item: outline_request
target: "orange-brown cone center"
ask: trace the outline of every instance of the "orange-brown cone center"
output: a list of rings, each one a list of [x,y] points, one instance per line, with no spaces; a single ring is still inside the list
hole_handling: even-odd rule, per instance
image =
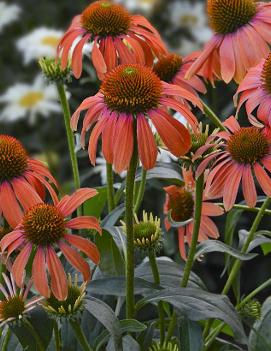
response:
[[[213,30],[218,33],[225,34],[235,32],[237,29],[250,22],[256,12],[256,2],[253,0],[208,0],[207,10],[209,18],[210,24]]]
[[[168,83],[172,82],[172,81],[176,75],[179,71],[182,65],[182,57],[176,54],[169,54],[160,58],[156,64],[155,64],[153,69],[154,71],[162,81],[164,81]]]
[[[81,21],[82,27],[95,36],[99,36],[103,37],[108,35],[115,36],[127,33],[131,23],[131,17],[129,13],[121,5],[115,4],[109,1],[98,1],[91,4],[85,9],[81,15]]]
[[[14,296],[10,298],[5,300],[0,301],[0,318],[4,320],[6,320],[10,318],[19,318],[20,315],[22,315],[25,309],[25,304],[21,296]]]
[[[262,72],[262,82],[265,89],[270,95],[271,93],[271,55],[270,53],[265,61]]]
[[[133,113],[146,112],[158,106],[162,91],[162,85],[160,80],[150,68],[134,64],[129,65],[121,65],[109,73],[106,77],[101,86],[101,92],[103,93],[105,102],[109,109],[114,111],[128,113]]]
[[[194,200],[191,192],[184,188],[185,187],[170,186],[170,191],[166,191],[168,192],[169,199],[168,206],[170,211],[171,209],[171,217],[174,221],[179,222],[183,222],[188,220],[192,218],[193,217],[194,207]]]

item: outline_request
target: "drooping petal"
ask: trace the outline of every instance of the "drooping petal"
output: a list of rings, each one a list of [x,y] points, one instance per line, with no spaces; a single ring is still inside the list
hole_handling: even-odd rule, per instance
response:
[[[228,211],[232,208],[235,202],[237,195],[238,190],[242,176],[243,171],[243,167],[239,165],[234,165],[231,172],[228,176],[226,180],[225,179],[224,190],[223,199],[225,210]]]
[[[137,132],[138,146],[139,156],[143,166],[146,169],[150,169],[154,167],[157,157],[158,150],[156,145],[152,131],[146,118],[143,114],[139,114],[137,117]]]
[[[250,165],[246,165],[244,168],[242,180],[242,184],[243,194],[246,201],[249,207],[255,207],[257,200],[257,195],[254,181],[251,170],[251,166]]]
[[[26,245],[19,254],[16,258],[13,264],[12,269],[12,273],[14,278],[17,285],[17,286],[21,287],[23,286],[24,276],[24,272],[25,268],[30,256],[32,249],[32,245],[31,243],[27,243]]]
[[[271,180],[266,171],[257,163],[254,165],[254,169],[255,175],[263,191],[267,196],[271,197]]]
[[[49,288],[47,276],[46,271],[46,264],[44,248],[40,247],[38,247],[36,254],[33,261],[32,270],[32,274],[33,280],[35,287],[40,294],[45,297],[48,298],[50,297],[50,288]]]
[[[3,214],[3,215],[11,227],[14,228],[19,224],[23,216],[23,214],[19,206],[18,202],[12,189],[9,183],[5,181],[1,184],[0,185],[0,206],[2,210]]]
[[[1,251],[4,252],[9,245],[10,245],[18,239],[22,237],[23,237],[23,232],[18,228],[7,234],[2,238],[0,243]]]
[[[57,299],[62,301],[66,299],[67,297],[68,291],[68,287],[67,283],[66,274],[60,260],[52,247],[48,246],[46,252],[46,261],[48,266],[48,270],[51,278],[51,288],[54,295]]]
[[[12,186],[14,190],[16,196],[18,200],[26,212],[30,207],[31,207],[39,203],[42,203],[42,200],[35,190],[25,179],[21,177],[17,177],[12,180]]]
[[[102,230],[100,226],[99,221],[96,217],[90,216],[80,216],[75,218],[74,218],[65,223],[65,227],[67,228],[74,229],[94,229],[100,233],[101,235],[102,231]]]
[[[107,70],[106,64],[103,56],[98,46],[97,41],[96,39],[93,44],[92,54],[92,58],[93,64],[97,72],[99,79],[102,79]]]
[[[223,80],[227,83],[231,81],[234,76],[235,72],[235,60],[232,42],[233,38],[233,34],[228,34],[224,39],[221,44],[220,49],[221,69],[221,75]]]
[[[87,255],[96,265],[99,264],[100,260],[100,254],[98,249],[96,245],[89,240],[80,236],[76,235],[69,234],[65,234],[64,238],[71,244]]]
[[[90,38],[90,34],[88,34],[82,38],[77,44],[74,49],[72,57],[72,70],[75,77],[75,78],[79,79],[81,75],[82,71],[82,62],[83,48],[86,43],[89,39]]]

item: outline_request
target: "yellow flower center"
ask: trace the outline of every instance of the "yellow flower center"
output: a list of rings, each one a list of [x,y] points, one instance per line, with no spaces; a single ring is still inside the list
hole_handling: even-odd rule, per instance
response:
[[[60,212],[55,206],[44,204],[38,204],[31,208],[25,215],[23,221],[23,225],[27,239],[34,244],[44,246],[58,242],[65,234],[64,219],[63,215]]]
[[[30,92],[23,96],[19,101],[19,103],[22,107],[27,108],[31,108],[38,104],[43,98],[44,96],[42,92],[34,91],[32,92]]]
[[[16,296],[9,298],[10,299],[0,301],[0,319],[5,320],[9,319],[10,318],[19,318],[23,313],[25,309],[25,304],[22,298],[23,297]]]
[[[193,217],[194,207],[194,200],[191,192],[186,189],[183,187],[173,186],[171,189],[169,196],[169,208],[171,211],[171,217],[174,221],[179,222],[183,222],[188,220],[192,218]]]
[[[146,112],[158,106],[162,91],[162,87],[160,79],[156,75],[150,68],[134,64],[129,65],[122,65],[111,71],[106,77],[101,86],[101,92],[103,93],[105,102],[109,108],[114,111],[129,113],[133,113]]]
[[[25,150],[21,144],[18,140],[12,137],[4,135],[0,135],[0,183],[6,180],[10,180],[23,174],[27,167],[27,154]]]
[[[255,127],[245,127],[247,128],[242,128],[233,134],[230,138],[228,142],[228,146],[227,147],[229,152],[234,160],[241,164],[253,164],[260,161],[262,159],[269,153],[269,144],[267,139],[259,129]]]
[[[265,61],[262,72],[262,76],[261,77],[262,79],[262,83],[265,90],[270,94],[271,94],[271,55],[270,53]]]
[[[256,4],[255,0],[208,0],[207,10],[210,22],[210,25],[215,32],[223,34],[231,33],[236,31],[236,30],[244,25],[248,24],[253,17],[256,13]]]
[[[172,81],[176,75],[179,71],[182,65],[182,57],[176,54],[169,54],[160,58],[156,64],[155,64],[153,69],[154,71],[162,81],[164,81],[168,83],[172,82]]]
[[[50,47],[55,48],[57,47],[60,40],[60,38],[55,36],[46,36],[43,38],[42,39],[41,43],[47,46],[52,46]]]
[[[81,21],[82,27],[92,34],[96,36],[101,36],[101,37],[110,35],[113,36],[117,36],[121,34],[126,34],[130,26],[131,22],[131,17],[127,10],[122,7],[121,5],[115,4],[109,1],[98,1],[89,5],[83,12],[81,16]]]

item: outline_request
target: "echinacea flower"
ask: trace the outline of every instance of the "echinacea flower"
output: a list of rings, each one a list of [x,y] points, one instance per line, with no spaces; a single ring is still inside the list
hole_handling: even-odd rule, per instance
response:
[[[24,281],[19,290],[16,285],[12,274],[10,274],[10,279],[4,272],[2,275],[5,285],[0,284],[0,290],[4,297],[0,302],[0,327],[2,327],[6,324],[22,319],[24,315],[31,311],[37,306],[38,302],[44,298],[42,297],[34,297],[30,299],[27,298],[32,284],[31,280],[25,285]]]
[[[258,64],[261,59],[267,56],[271,42],[271,25],[270,21],[271,11],[271,3],[256,2],[255,0],[208,0],[208,14],[211,28],[214,30],[214,35],[206,45],[201,55],[193,64],[187,74],[187,78],[191,77],[200,70],[206,78],[213,82],[215,78],[223,79],[227,84],[233,79],[238,83],[243,79],[248,69]]]
[[[167,192],[166,201],[164,207],[164,213],[166,214],[165,223],[166,230],[169,231],[173,224],[177,227],[178,233],[179,252],[182,258],[186,261],[186,254],[185,243],[191,245],[194,223],[194,219],[193,219],[195,207],[195,183],[191,170],[187,170],[183,169],[184,186],[180,186],[174,185],[163,188]],[[198,241],[200,242],[208,239],[209,238],[217,239],[219,236],[218,228],[210,217],[219,216],[224,213],[223,209],[217,205],[209,201],[211,199],[206,197],[206,191],[204,191],[203,196],[201,221],[200,225]]]
[[[68,61],[69,53],[75,41],[78,41],[72,53],[72,69],[75,77],[80,78],[82,71],[82,50],[85,44],[89,42],[93,42],[92,57],[93,64],[97,72],[99,78],[103,79],[105,73],[116,67],[120,64],[136,63],[152,65],[154,57],[162,54],[166,52],[164,45],[158,33],[152,25],[142,15],[130,15],[128,11],[119,4],[115,4],[110,1],[96,1],[88,6],[82,13],[74,18],[69,28],[60,42],[58,49],[58,56],[61,56],[62,68],[66,67]]]
[[[262,60],[257,66],[250,69],[244,79],[240,84],[234,99],[236,104],[239,93],[241,98],[239,99],[237,113],[238,113],[242,105],[245,105],[246,111],[249,119],[251,123],[257,127],[261,127],[264,128],[266,134],[270,137],[271,125],[271,54],[269,54],[267,58]],[[254,115],[254,114],[254,110],[256,110],[257,120]]]
[[[21,11],[20,7],[19,6],[14,4],[10,5],[5,2],[0,1],[0,33],[4,27],[8,25],[17,20]]]
[[[155,64],[153,68],[154,71],[162,81],[173,84],[177,85],[195,94],[197,92],[206,93],[206,89],[205,85],[198,75],[194,75],[190,80],[186,80],[185,77],[186,73],[193,63],[196,60],[200,53],[196,52],[182,58],[179,54],[171,54],[171,53],[161,56]]]
[[[95,189],[87,188],[78,189],[74,194],[64,196],[60,202],[55,205],[49,205],[44,203],[40,203],[32,207],[28,210],[19,224],[12,232],[8,234],[1,240],[0,245],[3,252],[7,250],[8,256],[17,249],[21,249],[12,266],[12,272],[17,285],[21,287],[25,268],[29,260],[32,251],[35,249],[35,253],[32,266],[32,275],[34,285],[38,292],[45,297],[50,297],[50,291],[46,269],[50,276],[50,283],[52,292],[57,299],[61,300],[65,300],[68,292],[68,286],[65,272],[61,262],[54,249],[57,248],[61,251],[69,263],[82,273],[85,282],[90,280],[91,274],[89,265],[73,246],[88,256],[95,264],[99,264],[99,252],[96,246],[89,240],[78,235],[68,233],[68,229],[94,229],[101,233],[101,229],[98,221],[95,217],[83,216],[67,220],[66,217],[70,215],[84,202],[98,193]]]
[[[0,113],[0,119],[3,119],[8,122],[12,122],[25,117],[29,118],[31,123],[33,123],[38,115],[46,117],[50,116],[51,113],[57,113],[61,112],[61,108],[58,99],[57,91],[55,85],[46,85],[42,76],[43,75],[38,75],[32,84],[17,83],[7,89],[7,90],[4,94],[0,96],[0,104],[4,104],[6,105]]]
[[[271,180],[270,176],[267,172],[271,172],[271,151],[270,140],[261,129],[254,126],[246,127],[241,127],[236,119],[232,116],[223,123],[228,130],[218,134],[224,142],[220,144],[220,150],[207,157],[202,163],[198,170],[198,174],[203,171],[212,162],[206,183],[206,190],[207,196],[216,197],[223,197],[224,206],[227,211],[231,209],[235,202],[240,184],[241,183],[245,200],[249,207],[254,207],[257,200],[257,195],[254,177],[255,176],[262,190],[267,196],[271,197]]]
[[[43,27],[35,29],[19,39],[16,43],[17,49],[21,52],[23,56],[24,64],[28,64],[33,61],[37,61],[40,57],[46,57],[55,58],[57,46],[63,35],[63,31],[55,29]]]
[[[20,142],[16,139],[10,136],[0,134],[0,216],[2,214],[11,227],[16,227],[21,220],[23,215],[22,209],[25,211],[34,205],[41,202],[44,198],[46,189],[47,189],[55,203],[57,200],[57,196],[49,181],[57,186],[56,181],[50,173],[47,167],[39,161],[29,158],[26,151]]]
[[[201,107],[199,99],[187,90],[175,85],[162,82],[151,68],[136,64],[122,65],[107,74],[97,94],[84,100],[72,117],[71,124],[73,130],[77,130],[77,126],[81,110],[88,110],[84,119],[81,137],[83,146],[85,145],[85,133],[96,123],[89,140],[89,155],[91,162],[95,164],[97,144],[100,135],[102,135],[102,151],[106,161],[113,165],[117,173],[127,169],[133,153],[135,137],[137,139],[139,156],[144,168],[149,169],[155,165],[157,154],[157,146],[148,119],[150,119],[164,143],[172,154],[179,156],[184,154],[189,150],[191,143],[190,136],[187,129],[167,112],[167,108],[171,108],[181,113],[187,120],[191,126],[195,127],[198,123],[196,118],[187,106],[182,102],[175,99],[176,95]],[[134,130],[136,123],[136,132]]]

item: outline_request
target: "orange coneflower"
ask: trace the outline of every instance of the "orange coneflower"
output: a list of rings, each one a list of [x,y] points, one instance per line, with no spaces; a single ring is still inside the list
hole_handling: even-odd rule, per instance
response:
[[[186,261],[186,254],[185,243],[191,246],[194,222],[193,218],[195,207],[195,184],[192,172],[183,169],[183,175],[185,183],[184,186],[178,186],[174,185],[163,188],[167,192],[166,201],[164,207],[164,213],[166,214],[165,225],[167,232],[171,227],[174,223],[174,227],[178,227],[178,233],[179,251],[182,258]],[[224,210],[220,207],[212,202],[208,202],[204,192],[203,196],[201,220],[198,241],[200,242],[211,238],[215,239],[219,237],[219,232],[217,227],[210,217],[223,215]]]
[[[203,166],[198,168],[198,174],[204,170],[212,160],[213,162],[210,172],[207,177],[206,188],[207,195],[213,197],[223,197],[224,205],[226,210],[230,210],[234,205],[237,195],[240,183],[241,183],[244,197],[247,203],[250,207],[254,207],[257,200],[257,194],[255,186],[254,174],[263,191],[267,196],[271,197],[271,179],[269,175],[266,171],[271,172],[271,150],[270,141],[263,130],[254,126],[246,127],[241,127],[236,119],[232,116],[223,123],[227,127],[228,131],[218,133],[219,137],[225,142],[220,144],[221,149],[209,156],[202,162]]]
[[[136,137],[138,141],[139,156],[144,168],[149,169],[153,167],[156,161],[157,153],[157,147],[148,119],[152,122],[161,138],[172,154],[176,156],[184,155],[189,149],[191,145],[191,139],[187,129],[167,112],[167,108],[171,108],[181,113],[192,127],[196,127],[198,123],[196,118],[184,102],[175,99],[176,95],[196,105],[201,106],[199,99],[192,93],[181,87],[161,81],[151,68],[135,64],[122,65],[108,73],[101,86],[100,90],[95,96],[85,99],[74,114],[71,121],[72,127],[76,131],[81,110],[88,110],[84,119],[81,139],[84,146],[86,132],[97,122],[91,134],[89,141],[89,155],[91,162],[95,165],[98,138],[102,135],[102,151],[107,162],[114,165],[116,172],[120,172],[128,168],[133,153],[134,137],[133,126],[135,121],[137,126]]]
[[[111,1],[96,1],[88,6],[82,13],[74,18],[69,28],[60,42],[58,49],[58,55],[61,56],[62,68],[67,67],[69,53],[75,41],[80,39],[74,48],[72,55],[72,69],[76,78],[81,77],[82,67],[82,50],[85,44],[89,42],[93,42],[92,57],[93,64],[97,72],[99,78],[102,79],[104,74],[120,64],[133,63],[138,63],[152,65],[154,57],[163,54],[166,50],[160,36],[153,26],[143,16],[137,15],[130,15],[128,11],[121,5],[112,3]]]
[[[240,101],[239,99],[237,114],[243,104],[245,104],[247,114],[249,119],[252,124],[258,127],[263,128],[266,135],[271,136],[271,54],[269,54],[267,58],[262,60],[257,66],[250,69],[247,74],[245,78],[240,85],[235,96],[235,103],[239,94],[240,94]],[[252,112],[257,109],[256,115],[258,119],[256,119]]]
[[[206,78],[213,82],[215,78],[221,79],[228,83],[233,79],[239,83],[244,77],[248,69],[256,65],[263,58],[268,54],[269,50],[268,44],[271,44],[271,24],[270,20],[271,14],[271,3],[256,2],[255,0],[208,0],[208,13],[211,26],[215,33],[204,49],[200,56],[191,67],[187,74],[187,78],[191,77],[200,70]]]
[[[21,249],[12,266],[12,272],[17,285],[21,287],[24,274],[24,270],[33,249],[36,250],[32,266],[32,274],[35,287],[40,294],[48,298],[50,294],[46,270],[49,270],[51,289],[55,297],[61,300],[66,298],[68,289],[67,286],[66,274],[60,260],[55,251],[55,247],[58,247],[68,261],[77,269],[82,273],[85,281],[90,280],[90,267],[77,250],[73,249],[70,245],[75,247],[87,255],[96,265],[99,261],[99,252],[94,244],[86,238],[68,233],[66,229],[94,229],[101,233],[101,229],[96,218],[88,216],[83,216],[67,220],[66,217],[72,214],[83,202],[97,194],[96,189],[84,188],[78,190],[70,196],[66,195],[57,205],[49,205],[44,203],[40,203],[34,206],[27,211],[19,225],[10,233],[3,238],[0,243],[2,251],[8,250],[8,256],[17,249]]]
[[[15,227],[20,221],[23,215],[22,209],[27,210],[32,206],[41,202],[44,198],[46,188],[48,190],[54,202],[57,202],[57,195],[49,183],[48,180],[57,186],[57,183],[47,168],[41,162],[29,158],[26,151],[20,142],[16,139],[7,135],[0,135],[0,215],[3,215],[11,227]]]

